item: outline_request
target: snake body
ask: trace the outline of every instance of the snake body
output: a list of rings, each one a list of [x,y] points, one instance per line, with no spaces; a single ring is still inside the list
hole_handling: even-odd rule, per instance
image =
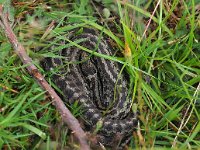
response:
[[[42,65],[45,70],[50,71],[56,69],[58,71],[52,75],[51,79],[55,84],[63,93],[63,100],[71,104],[78,101],[83,111],[82,115],[85,121],[85,124],[91,128],[89,129],[95,129],[97,124],[100,122],[101,126],[98,132],[99,138],[99,142],[106,145],[111,145],[113,137],[119,134],[123,137],[127,137],[128,134],[129,136],[136,126],[137,122],[137,118],[135,114],[131,112],[131,93],[129,89],[129,80],[124,72],[120,73],[122,67],[116,62],[111,61],[100,57],[95,56],[75,46],[70,46],[72,47],[62,49],[62,51],[58,54],[64,57],[64,59],[56,58],[46,58],[42,61]],[[76,35],[76,32],[72,32],[71,36],[66,37],[72,41],[83,40],[77,44],[94,51],[98,53],[112,56],[114,55],[114,51],[107,40],[108,39],[101,39],[100,41],[99,35],[96,30],[87,28],[83,28],[82,32]],[[64,39],[61,44],[68,44]],[[55,49],[54,45],[51,49]]]

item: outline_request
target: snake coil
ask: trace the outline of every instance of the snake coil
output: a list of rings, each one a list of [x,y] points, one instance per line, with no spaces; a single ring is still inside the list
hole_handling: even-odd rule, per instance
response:
[[[120,134],[122,138],[120,143],[128,138],[137,125],[137,117],[136,113],[131,112],[131,93],[129,88],[129,80],[124,70],[120,74],[121,68],[120,64],[101,57],[94,56],[92,53],[88,53],[81,49],[75,46],[70,46],[72,47],[62,49],[59,53],[63,58],[52,58],[48,57],[42,60],[41,63],[43,67],[46,71],[50,71],[55,70],[51,78],[51,79],[55,84],[63,93],[63,100],[71,104],[78,101],[83,111],[82,115],[85,121],[85,125],[89,126],[90,129],[95,129],[97,124],[97,123],[101,122],[101,127],[97,133],[99,138],[99,142],[106,145],[111,146],[114,138],[116,134]],[[78,34],[74,30],[67,38],[74,42],[79,41],[79,45],[93,51],[98,52],[96,53],[112,56],[114,55],[114,51],[107,40],[108,39],[100,39],[98,34],[96,30],[88,28],[83,28],[82,32]],[[62,39],[62,45],[69,44],[69,43]],[[56,48],[56,44],[50,48],[52,50]]]

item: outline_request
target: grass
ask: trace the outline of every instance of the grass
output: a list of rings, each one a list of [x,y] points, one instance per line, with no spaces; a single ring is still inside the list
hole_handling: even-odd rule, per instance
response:
[[[95,14],[104,14],[102,13],[97,13],[98,5],[94,2],[90,4],[88,0],[84,0],[79,3],[75,1],[70,2],[64,1],[25,1],[21,0],[12,2],[12,8],[10,0],[2,2],[10,13],[11,22],[18,38],[25,47],[30,56],[34,59],[36,65],[40,59],[45,56],[57,57],[55,54],[47,52],[48,48],[53,44],[58,44],[56,51],[65,48],[56,41],[44,42],[48,40],[49,36],[44,36],[48,32],[47,28],[51,21],[55,20],[57,23],[50,35],[67,40],[62,34],[67,32],[73,28],[85,25],[89,25],[99,30],[112,39],[124,57],[113,57],[95,53],[94,55],[122,63],[126,67],[134,86],[133,93],[133,101],[137,103],[137,108],[140,113],[140,133],[134,133],[129,148],[157,149],[161,148],[188,149],[196,149],[200,147],[200,99],[199,95],[200,85],[200,46],[199,41],[200,39],[199,4],[198,0],[184,1],[175,0],[170,2],[166,1],[138,1],[127,3],[119,2],[114,4],[107,1],[102,1],[108,10],[118,10],[115,14],[119,16],[118,23],[117,19],[107,18],[102,15],[101,20],[105,25],[100,24]],[[70,143],[67,129],[63,129],[60,116],[39,86],[27,72],[16,55],[2,32],[1,31],[0,38],[1,43],[0,51],[0,149],[52,149],[56,147],[65,148],[74,143]],[[155,8],[157,3],[159,3],[151,22],[144,37],[143,34],[149,19]],[[80,114],[79,108],[75,104],[71,109],[76,116]],[[75,45],[80,46],[75,42],[69,40],[70,44],[65,46]],[[45,47],[43,52],[37,52],[41,47]],[[89,49],[83,48],[86,51],[91,52]]]

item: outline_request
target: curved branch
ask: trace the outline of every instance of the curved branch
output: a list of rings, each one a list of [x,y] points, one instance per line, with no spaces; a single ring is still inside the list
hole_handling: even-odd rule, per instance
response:
[[[80,144],[80,149],[84,150],[88,150],[90,149],[86,139],[86,135],[80,126],[79,122],[78,121],[71,113],[67,108],[63,102],[60,98],[56,93],[53,88],[49,85],[37,68],[32,62],[32,60],[27,54],[22,44],[18,42],[17,38],[10,26],[8,18],[8,13],[3,13],[3,7],[4,6],[0,5],[0,26],[3,28],[4,32],[12,46],[13,46],[15,52],[20,58],[23,63],[24,64],[28,67],[25,68],[28,70],[29,74],[33,76],[38,83],[43,89],[47,91],[47,92],[51,97],[52,101],[56,108],[59,112],[63,120],[68,126],[72,131],[72,132],[78,140]]]

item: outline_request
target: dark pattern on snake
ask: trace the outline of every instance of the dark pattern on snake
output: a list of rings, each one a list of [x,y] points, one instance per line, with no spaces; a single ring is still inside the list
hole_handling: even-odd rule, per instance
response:
[[[60,70],[52,76],[52,80],[63,93],[64,95],[64,100],[71,104],[78,100],[81,106],[84,111],[83,116],[85,120],[85,124],[91,128],[95,129],[97,122],[100,121],[102,122],[102,128],[98,132],[99,142],[106,145],[112,145],[112,141],[114,137],[118,134],[123,138],[130,134],[136,126],[137,122],[136,114],[131,112],[131,95],[128,88],[129,80],[124,72],[124,70],[120,76],[121,67],[118,63],[95,56],[84,51],[74,46],[64,49],[59,54],[65,57],[65,59],[51,58],[46,58],[42,61],[42,65],[44,69],[50,71],[55,68]],[[72,32],[67,38],[73,41],[82,40],[79,44],[84,47],[102,54],[113,55],[114,51],[108,42],[104,39],[99,40],[99,35],[96,30],[85,28],[83,28],[83,32],[76,35],[76,32]],[[67,44],[69,42],[63,42],[63,44]],[[55,49],[54,45],[51,49]]]

